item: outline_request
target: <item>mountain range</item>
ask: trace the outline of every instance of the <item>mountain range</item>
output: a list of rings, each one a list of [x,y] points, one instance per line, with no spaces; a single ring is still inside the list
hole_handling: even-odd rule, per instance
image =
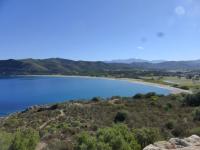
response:
[[[131,58],[129,59],[119,59],[108,61],[104,61],[107,63],[123,63],[127,64],[136,63],[145,63],[143,62],[150,63],[161,63],[167,61],[165,60],[150,60],[152,61],[141,59]]]
[[[6,60],[0,60],[0,75],[6,75],[27,74],[61,74],[76,75],[83,74],[85,75],[90,74],[96,72],[117,71],[130,70],[136,69],[149,70],[155,70],[176,71],[183,71],[200,70],[200,60],[186,61],[172,61],[156,62],[136,61],[128,63],[116,62],[112,62],[90,61],[77,61],[65,59],[55,58],[50,58],[48,59],[28,59],[16,60],[12,59]]]

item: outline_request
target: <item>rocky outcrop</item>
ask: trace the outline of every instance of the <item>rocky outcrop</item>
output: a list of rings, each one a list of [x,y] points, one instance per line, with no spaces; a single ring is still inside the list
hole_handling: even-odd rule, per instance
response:
[[[196,135],[193,135],[187,138],[181,139],[177,138],[173,138],[168,141],[163,141],[157,142],[148,146],[143,149],[144,150],[200,150],[200,137]]]

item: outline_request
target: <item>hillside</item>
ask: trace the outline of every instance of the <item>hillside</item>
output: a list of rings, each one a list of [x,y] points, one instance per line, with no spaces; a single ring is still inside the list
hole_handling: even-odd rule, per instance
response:
[[[116,74],[113,72],[124,71],[133,71],[137,72],[137,70],[144,71],[144,70],[149,71],[151,70],[156,71],[162,70],[163,71],[184,71],[199,70],[200,68],[200,61],[173,61],[157,63],[143,62],[135,62],[130,64],[118,63],[108,63],[97,61],[96,62],[92,61],[76,61],[64,59],[55,58],[52,58],[48,59],[33,59],[13,60],[14,59],[7,60],[0,60],[0,75],[15,75],[38,74],[53,74],[76,75],[109,75]]]
[[[37,150],[83,150],[84,148],[88,150],[96,150],[96,148],[100,146],[97,150],[122,150],[125,145],[127,150],[131,147],[135,150],[140,150],[144,147],[157,141],[164,140],[175,137],[187,137],[193,134],[199,134],[200,119],[198,106],[200,106],[199,100],[200,94],[190,96],[182,95],[171,95],[167,96],[157,95],[153,93],[149,93],[145,95],[138,94],[133,97],[112,97],[106,101],[96,98],[86,101],[74,101],[44,106],[34,106],[22,112],[14,114],[0,120],[0,144],[6,148],[2,150],[7,150],[6,147],[19,145],[16,141],[17,139],[21,141],[31,139],[28,143],[39,147]],[[105,140],[107,136],[114,141]],[[120,148],[116,149],[116,143]]]
[[[186,70],[184,71],[189,70],[199,70],[200,68],[200,61],[198,60],[194,61],[167,61],[159,63],[139,63],[141,64],[132,63],[132,66],[140,65],[142,67],[147,69],[151,69],[166,70],[170,70],[168,71],[172,70],[181,71]]]
[[[124,64],[108,64],[101,62],[78,61],[69,60],[65,59],[53,58],[50,59],[42,59],[44,60],[38,59],[32,59],[16,60],[10,59],[12,60],[1,60],[0,63],[0,74],[3,75],[10,75],[29,74],[74,74],[72,75],[81,74],[90,74],[93,72],[98,72],[102,71],[102,72],[111,70],[126,69],[131,67]]]

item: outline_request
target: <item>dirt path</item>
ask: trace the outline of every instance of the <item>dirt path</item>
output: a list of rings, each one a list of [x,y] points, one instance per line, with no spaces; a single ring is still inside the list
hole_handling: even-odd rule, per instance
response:
[[[63,110],[60,110],[60,114],[57,116],[53,118],[52,118],[49,120],[43,123],[39,128],[39,130],[41,130],[45,127],[52,121],[54,121],[61,117],[65,115]]]

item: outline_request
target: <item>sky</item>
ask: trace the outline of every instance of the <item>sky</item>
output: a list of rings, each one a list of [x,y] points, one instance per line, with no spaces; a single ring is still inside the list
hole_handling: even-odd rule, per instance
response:
[[[185,60],[200,59],[200,0],[0,0],[0,59],[49,58],[63,58],[77,60],[109,60],[118,59],[137,58],[151,60]]]

